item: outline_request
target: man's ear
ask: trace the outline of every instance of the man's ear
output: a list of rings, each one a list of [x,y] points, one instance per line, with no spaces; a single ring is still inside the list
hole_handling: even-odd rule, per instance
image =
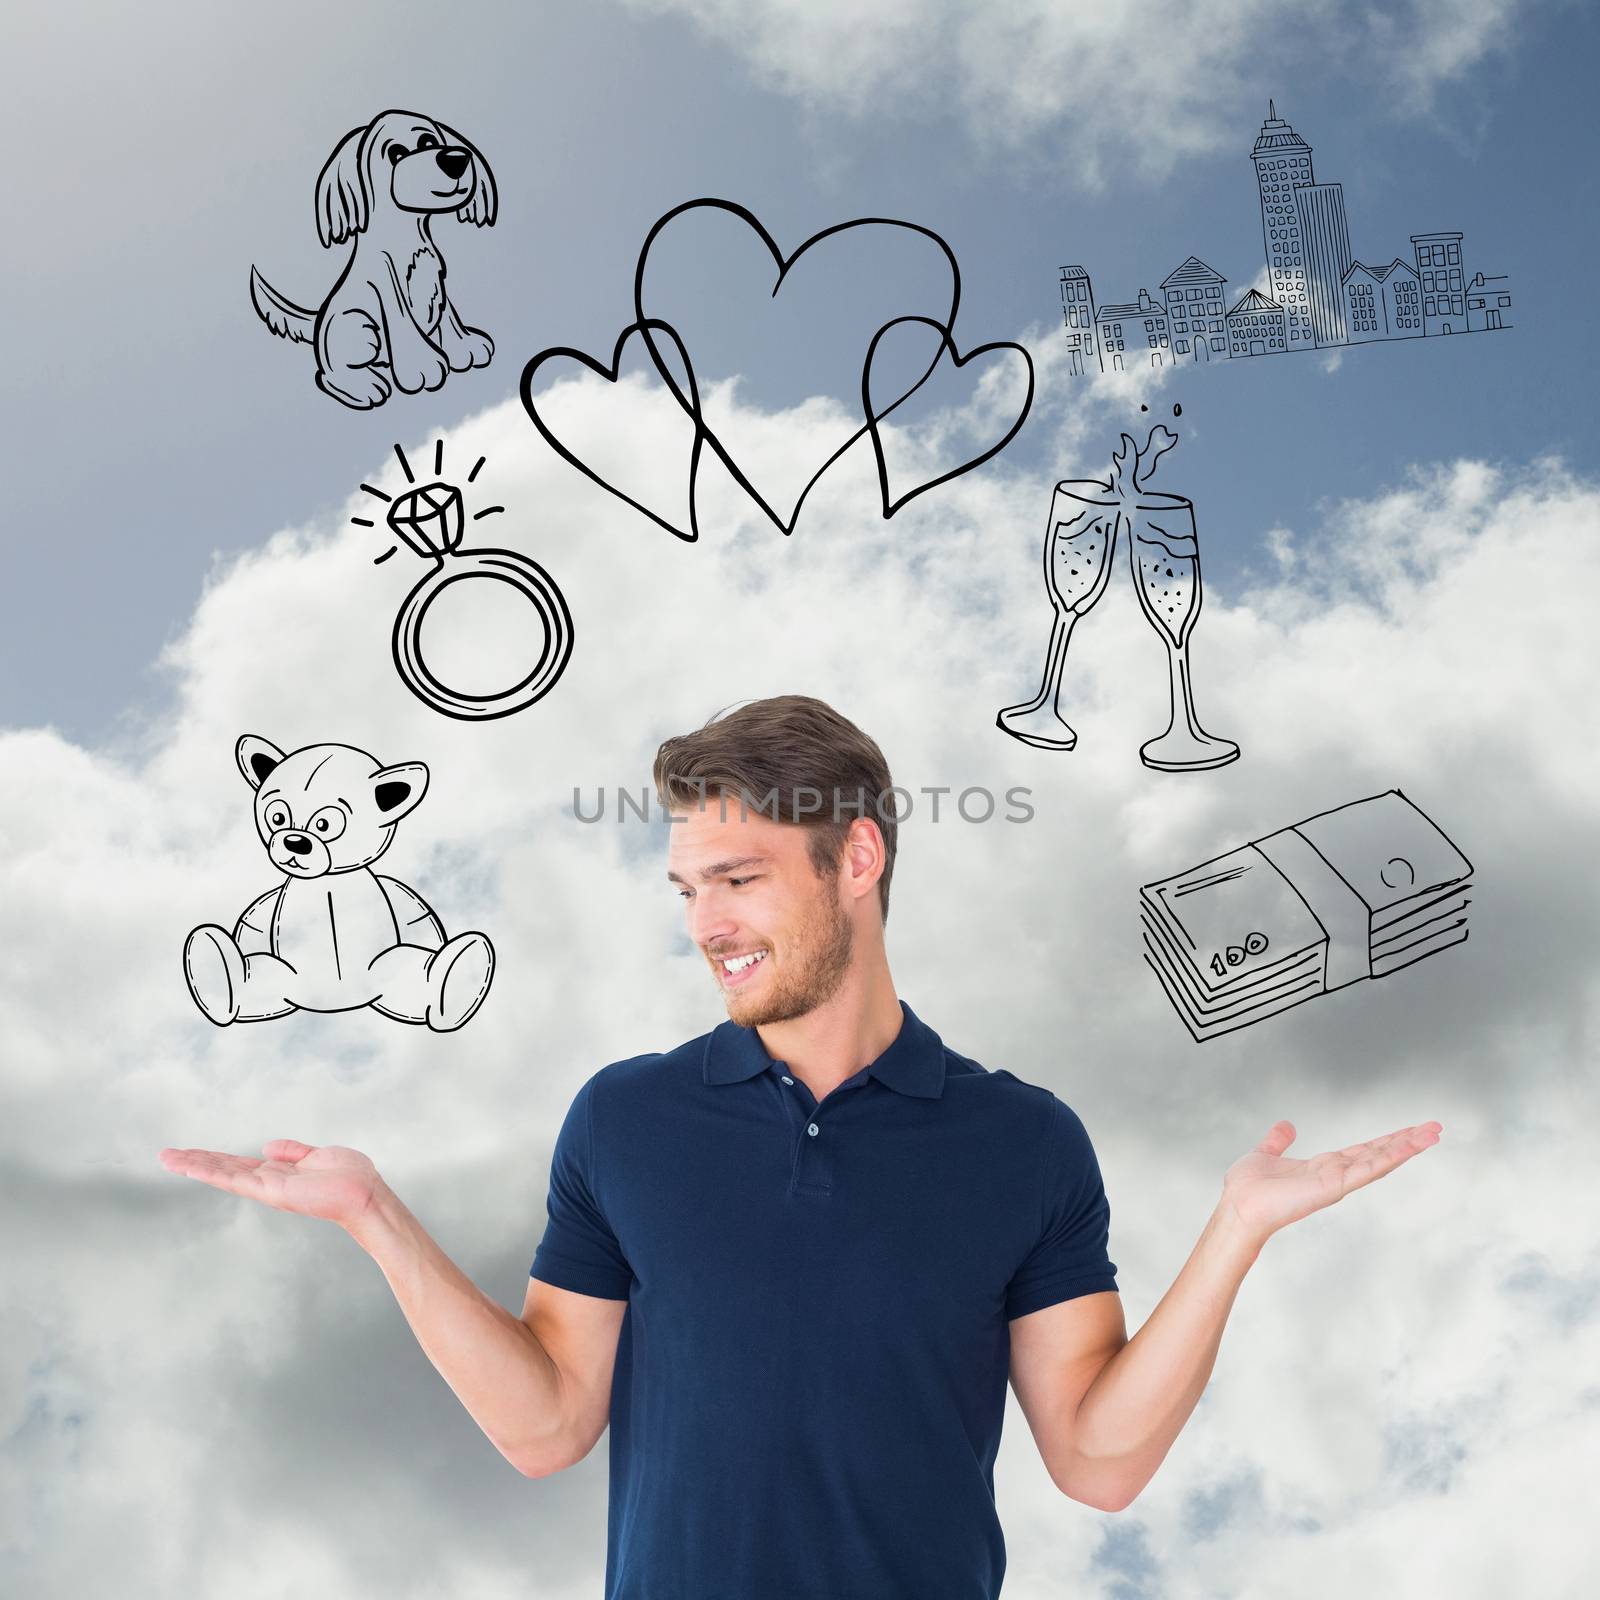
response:
[[[236,759],[242,773],[252,787],[258,789],[268,776],[285,758],[285,753],[265,739],[251,735],[244,735],[238,741],[236,747]]]
[[[427,767],[421,763],[408,763],[381,769],[370,778],[374,800],[383,823],[387,825],[396,823],[416,807],[426,792],[429,776]]]

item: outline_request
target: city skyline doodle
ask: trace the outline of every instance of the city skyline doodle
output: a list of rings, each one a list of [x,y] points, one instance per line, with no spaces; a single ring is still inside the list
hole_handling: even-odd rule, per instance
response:
[[[1511,289],[1508,274],[1466,276],[1464,236],[1459,230],[1411,233],[1414,264],[1397,257],[1383,263],[1358,260],[1352,251],[1342,183],[1315,182],[1309,144],[1270,105],[1250,156],[1256,172],[1267,288],[1250,287],[1226,310],[1223,274],[1192,253],[1159,283],[1160,299],[1141,286],[1135,301],[1096,305],[1091,277],[1081,263],[1061,266],[1058,283],[1072,375],[1082,375],[1094,363],[1104,372],[1344,347],[1373,342],[1510,328]]]

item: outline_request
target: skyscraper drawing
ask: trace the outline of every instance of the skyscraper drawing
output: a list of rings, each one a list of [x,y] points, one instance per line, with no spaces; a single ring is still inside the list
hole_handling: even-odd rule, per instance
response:
[[[1342,283],[1352,259],[1342,188],[1337,182],[1297,186],[1294,195],[1305,245],[1306,273],[1313,328],[1318,346],[1345,343],[1345,305]]]
[[[1269,116],[1263,124],[1251,154],[1257,175],[1271,299],[1285,310],[1287,350],[1294,350],[1316,345],[1316,335],[1311,310],[1306,245],[1294,189],[1313,183],[1311,148],[1284,120],[1276,118],[1274,102],[1269,101]]]

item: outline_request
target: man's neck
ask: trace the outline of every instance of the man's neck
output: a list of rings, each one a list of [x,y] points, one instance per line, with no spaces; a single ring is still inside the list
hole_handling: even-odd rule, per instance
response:
[[[903,1023],[903,1015],[886,962],[881,959],[865,970],[850,972],[834,995],[825,1004],[794,1020],[758,1026],[757,1031],[769,1055],[805,1083],[819,1102],[839,1084],[881,1056],[898,1034]]]

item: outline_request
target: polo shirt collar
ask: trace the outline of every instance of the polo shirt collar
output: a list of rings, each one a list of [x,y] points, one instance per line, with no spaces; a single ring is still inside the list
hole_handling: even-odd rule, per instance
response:
[[[901,1000],[902,1027],[887,1049],[865,1070],[898,1093],[923,1098],[941,1098],[945,1079],[944,1051],[941,1039]],[[702,1078],[706,1084],[722,1084],[747,1080],[774,1064],[756,1029],[744,1027],[729,1020],[716,1027],[707,1038]]]

